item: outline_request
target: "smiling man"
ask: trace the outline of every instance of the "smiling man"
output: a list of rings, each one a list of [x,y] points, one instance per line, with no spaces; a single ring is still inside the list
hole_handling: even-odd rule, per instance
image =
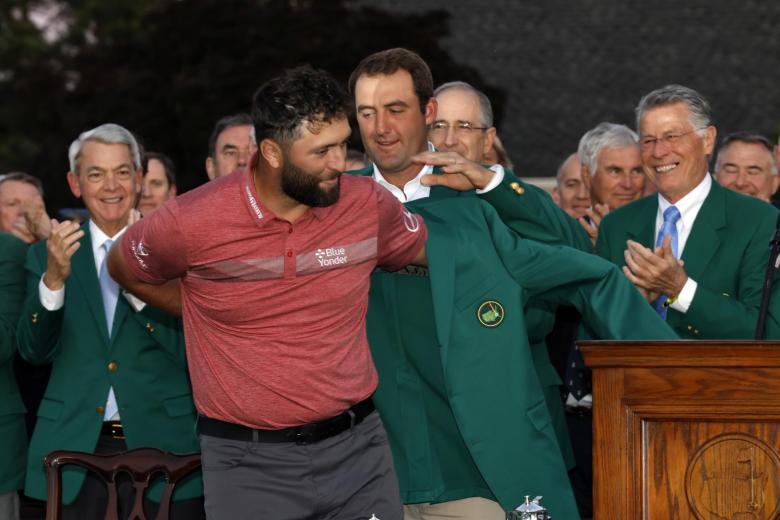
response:
[[[491,150],[496,137],[496,129],[493,125],[493,114],[491,104],[486,95],[465,82],[456,81],[442,84],[433,92],[438,106],[436,117],[429,130],[429,138],[437,150],[457,152],[465,158],[478,163],[486,161],[482,160]]]
[[[45,472],[40,460],[56,448],[102,454],[112,454],[143,446],[184,453],[199,449],[194,433],[195,415],[179,321],[146,304],[123,297],[107,272],[105,259],[112,242],[119,240],[127,225],[137,216],[133,208],[140,189],[141,169],[138,145],[130,132],[117,124],[105,124],[81,134],[69,148],[70,171],[66,179],[73,194],[84,201],[90,220],[82,226],[70,221],[52,221],[51,237],[30,247],[27,257],[27,297],[17,328],[19,351],[24,360],[36,364],[53,363],[50,380],[37,412],[38,418],[29,450],[25,494],[43,500],[47,496]],[[75,471],[63,472],[64,519],[103,518],[108,495],[100,478]],[[183,486],[172,509],[172,518],[203,518],[200,477]],[[132,486],[128,483],[120,487],[120,508],[125,519],[132,504]],[[151,498],[159,501],[159,486]]]
[[[637,137],[636,133],[624,125],[602,122],[584,134],[580,140],[577,153],[582,162],[582,179],[589,188],[592,205],[578,220],[595,245],[599,224],[604,216],[611,211],[636,200],[642,196],[645,183]]]
[[[737,132],[726,136],[723,140],[717,154],[715,165],[715,179],[723,186],[734,191],[758,198],[768,202],[776,191],[780,182],[778,174],[778,168],[774,161],[772,144],[764,137],[758,134],[746,132]]]
[[[701,94],[685,86],[669,85],[644,95],[636,109],[643,168],[647,176],[658,188],[658,194],[648,196],[610,213],[601,223],[596,253],[623,267],[625,273],[681,337],[691,339],[750,338],[754,336],[761,296],[762,279],[768,258],[768,244],[774,229],[777,210],[762,201],[732,192],[713,182],[707,167],[716,140],[716,130],[711,121],[709,104]],[[776,311],[769,316],[769,330],[776,330],[778,318]]]
[[[590,182],[591,197],[594,205],[602,205],[607,212],[616,209],[636,200],[641,197],[645,182],[637,136],[635,132],[624,125],[603,122],[584,134],[580,141],[577,153],[583,163],[583,178]]]
[[[459,146],[453,138],[448,151],[430,151],[425,129],[435,121],[445,123],[450,133],[459,125],[482,126],[473,105],[450,106],[438,116],[430,68],[418,54],[397,47],[364,57],[350,76],[362,141],[373,164],[352,174],[373,178],[414,212],[423,214],[429,232],[426,248],[429,269],[405,269],[392,273],[376,270],[372,275],[367,322],[368,340],[381,377],[375,399],[386,426],[396,465],[406,520],[502,520],[530,494],[545,495],[553,515],[571,520],[579,517],[567,476],[561,439],[568,443],[564,429],[555,431],[549,403],[553,400],[562,414],[557,376],[544,348],[532,348],[529,336],[555,319],[549,309],[566,302],[584,312],[585,323],[598,338],[676,338],[616,267],[588,252],[540,244],[528,237],[552,244],[573,243],[573,232],[588,249],[588,241],[579,224],[554,205],[548,194],[520,183],[509,169],[484,167],[453,150]],[[550,322],[532,320],[522,304],[538,305],[536,316]]]
[[[23,172],[14,172],[0,176],[0,231],[4,231],[15,235],[26,243],[31,244],[36,241],[47,238],[50,231],[50,219],[46,213],[43,198],[43,188],[39,179]]]

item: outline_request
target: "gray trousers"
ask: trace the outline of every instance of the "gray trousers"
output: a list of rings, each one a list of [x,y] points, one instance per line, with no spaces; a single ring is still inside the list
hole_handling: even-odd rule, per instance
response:
[[[209,520],[403,520],[403,513],[398,485],[386,434],[377,412],[373,412],[363,421],[351,429],[313,444],[243,442],[204,435],[200,435],[206,513]]]
[[[6,493],[0,493],[0,519],[5,520],[19,520],[19,512],[20,502],[18,492],[14,490]]]

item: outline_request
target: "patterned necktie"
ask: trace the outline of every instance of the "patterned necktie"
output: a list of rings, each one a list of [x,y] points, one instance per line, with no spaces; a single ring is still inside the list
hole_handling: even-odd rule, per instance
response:
[[[109,338],[111,337],[113,321],[116,308],[119,290],[118,285],[109,275],[107,266],[108,256],[112,243],[112,239],[107,239],[101,246],[104,250],[105,254],[99,272],[99,277],[101,292]],[[118,407],[114,393],[113,387],[110,387],[104,414],[104,420],[111,420],[118,411]]]
[[[670,247],[675,258],[679,258],[678,245],[678,233],[676,225],[681,216],[680,212],[676,207],[672,205],[665,210],[663,214],[663,222],[659,230],[655,245],[656,248],[661,247],[666,237],[671,235]],[[654,307],[661,317],[666,319],[667,315],[667,309],[664,305],[668,298],[666,295],[661,295],[654,303]]]
[[[108,239],[100,246],[105,250],[105,255],[100,267],[99,276],[102,298],[109,338],[111,337],[112,326],[119,292],[118,284],[109,276],[107,265],[107,257],[112,244],[112,239]]]

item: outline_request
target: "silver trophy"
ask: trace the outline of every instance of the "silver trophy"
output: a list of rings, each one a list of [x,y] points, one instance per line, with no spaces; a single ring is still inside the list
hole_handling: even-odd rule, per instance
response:
[[[525,498],[525,502],[518,507],[513,511],[507,513],[506,520],[551,520],[551,517],[548,512],[541,504],[542,496],[536,496],[532,501],[528,495]]]

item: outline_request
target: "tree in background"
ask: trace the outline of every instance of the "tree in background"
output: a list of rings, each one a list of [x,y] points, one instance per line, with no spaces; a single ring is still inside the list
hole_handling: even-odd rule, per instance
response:
[[[503,91],[486,86],[475,69],[456,65],[439,42],[448,35],[449,15],[441,10],[416,14],[398,14],[351,6],[349,0],[200,0],[196,2],[139,0],[25,1],[11,0],[0,5],[0,134],[0,171],[24,170],[43,179],[50,209],[75,204],[65,183],[67,145],[82,131],[105,122],[119,123],[135,132],[146,147],[172,156],[181,172],[179,184],[184,191],[206,181],[204,166],[208,136],[215,121],[223,115],[249,110],[252,93],[263,81],[286,69],[306,62],[328,71],[344,82],[358,61],[371,52],[394,46],[404,46],[419,52],[430,64],[438,84],[453,79],[466,80],[487,91],[499,109],[505,97]]]

